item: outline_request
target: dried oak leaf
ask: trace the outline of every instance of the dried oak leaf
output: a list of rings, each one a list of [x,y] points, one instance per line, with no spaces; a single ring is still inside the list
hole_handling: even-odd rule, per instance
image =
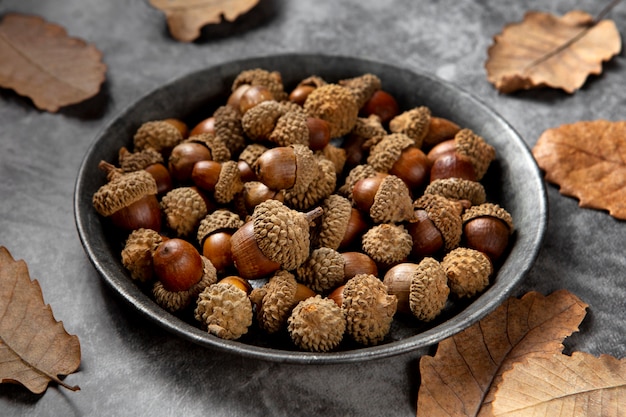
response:
[[[545,13],[533,11],[526,14],[522,22],[506,25],[501,34],[494,36],[494,43],[488,48],[488,58],[485,65],[489,81],[502,93],[510,93],[518,90],[545,87],[559,88],[569,93],[573,93],[582,86],[590,74],[600,74],[602,70],[602,62],[608,60],[621,51],[621,38],[614,22],[609,20],[594,21],[592,16],[582,11],[574,10],[560,17]]]
[[[80,39],[69,37],[65,29],[58,25],[46,22],[41,17],[16,14],[7,14],[0,24],[0,87],[13,89],[21,95],[30,97],[39,109],[55,112],[61,107],[81,102],[97,94],[105,78],[106,66],[102,61],[102,53],[96,48]]]
[[[239,16],[247,12],[257,4],[260,0],[196,0],[192,1],[184,0],[150,0],[151,5],[165,13],[170,32],[175,39],[185,42],[191,42],[199,37],[201,28],[206,25],[220,23],[223,17],[226,21],[233,21]]]
[[[561,354],[545,355],[531,355],[524,361],[515,364],[513,368],[505,373],[496,393],[493,405],[494,416],[516,417],[546,415],[557,415],[563,417],[588,416],[618,417],[626,415],[626,359],[619,360],[608,355],[603,355],[598,358],[586,353],[575,352],[570,356]]]
[[[79,390],[78,386],[71,386],[60,380],[58,376],[71,374],[78,369],[81,358],[79,341],[77,337],[66,332],[62,323],[55,320],[50,306],[44,304],[41,288],[36,280],[31,281],[26,263],[21,260],[15,261],[5,247],[0,247],[0,383],[20,383],[35,394],[43,393],[51,381],[71,390]]]
[[[418,394],[417,417],[456,416],[461,417],[490,415],[495,390],[505,371],[509,370],[516,361],[531,353],[542,352],[562,352],[562,340],[575,331],[585,315],[587,305],[566,290],[559,290],[546,297],[536,292],[529,292],[520,299],[510,298],[485,318],[458,334],[439,343],[435,356],[424,356],[420,361],[421,383]]]
[[[583,121],[565,125],[544,131],[533,148],[532,152],[540,168],[545,171],[547,181],[558,184],[562,194],[578,198],[580,207],[608,210],[613,217],[626,220],[626,121],[617,121],[597,120],[595,121]]]

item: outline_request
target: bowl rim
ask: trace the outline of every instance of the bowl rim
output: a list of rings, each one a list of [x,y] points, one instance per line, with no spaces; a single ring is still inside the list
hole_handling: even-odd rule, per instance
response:
[[[88,149],[80,165],[75,182],[73,203],[75,223],[82,246],[91,263],[108,286],[128,304],[138,312],[169,332],[199,345],[250,358],[286,363],[322,364],[349,363],[388,357],[431,347],[441,341],[460,332],[481,319],[496,308],[508,297],[531,269],[540,251],[547,227],[547,192],[540,170],[528,146],[510,124],[494,110],[480,99],[454,84],[422,70],[387,62],[342,55],[288,53],[247,57],[215,64],[174,78],[138,98],[110,118],[98,132]],[[473,105],[501,129],[514,139],[514,145],[520,157],[525,159],[526,167],[532,175],[529,179],[540,192],[536,202],[537,226],[528,243],[530,249],[525,255],[525,260],[517,270],[518,279],[495,282],[480,296],[488,300],[478,308],[477,298],[459,313],[438,325],[412,336],[383,344],[343,351],[320,353],[283,350],[248,344],[242,342],[221,339],[193,326],[156,305],[145,294],[141,297],[139,287],[126,277],[122,279],[114,274],[116,269],[112,264],[117,260],[103,259],[98,253],[97,248],[89,237],[92,231],[88,222],[88,214],[84,205],[87,171],[91,168],[90,159],[100,144],[101,140],[120,118],[157,94],[164,88],[172,88],[203,73],[228,71],[229,68],[242,68],[271,67],[272,62],[304,62],[314,59],[347,63],[358,63],[368,66],[387,67],[391,70],[408,72],[455,94],[460,99]]]

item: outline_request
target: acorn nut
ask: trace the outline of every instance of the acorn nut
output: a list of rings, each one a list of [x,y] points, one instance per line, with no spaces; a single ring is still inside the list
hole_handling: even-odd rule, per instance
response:
[[[205,288],[198,296],[194,312],[194,316],[209,333],[223,339],[232,340],[238,339],[243,335],[247,333],[249,328],[252,324],[253,314],[252,304],[246,291],[229,281],[222,280]]]
[[[512,217],[507,211],[498,205],[493,203],[485,203],[470,208],[463,213],[463,237],[466,246],[484,253],[494,262],[498,260],[504,252],[508,246],[510,236],[514,229]]]
[[[327,352],[333,350],[340,344],[343,339],[346,327],[346,322],[341,308],[335,304],[332,300],[316,295],[298,303],[292,311],[288,319],[288,324],[287,329],[291,338],[295,345],[304,350],[314,352]]]

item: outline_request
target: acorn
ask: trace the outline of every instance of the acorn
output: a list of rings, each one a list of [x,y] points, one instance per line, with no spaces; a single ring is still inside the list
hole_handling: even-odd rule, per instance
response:
[[[466,174],[462,178],[479,181],[483,178],[490,164],[495,158],[495,148],[487,143],[483,138],[476,134],[470,129],[465,128],[458,131],[453,139],[447,140],[440,143],[432,148],[427,155],[433,164],[433,169],[436,160],[447,156],[445,165],[452,165],[453,159],[455,165],[463,165],[463,168],[456,168],[457,171],[464,171]],[[468,161],[472,165],[473,177],[467,172],[471,171],[466,166]],[[461,156],[456,158],[449,155],[456,155]],[[447,176],[435,176],[438,178],[444,178]],[[459,175],[446,175],[449,177]],[[440,162],[441,166],[445,163]]]
[[[411,252],[411,257],[418,259],[430,256],[435,256],[444,250],[444,239],[440,230],[430,218],[427,211],[423,209],[417,209],[414,213],[414,218],[406,224],[406,229],[411,236],[413,241]]]
[[[426,214],[440,233],[443,241],[443,250],[449,251],[457,247],[460,243],[462,232],[462,224],[461,215],[463,207],[460,203],[435,194],[425,194],[413,203],[416,213],[420,210],[425,210]],[[411,230],[411,221],[408,225],[411,234],[414,239],[414,243],[420,240],[421,233],[415,233],[415,230]],[[431,255],[431,253],[425,256]]]
[[[211,261],[216,269],[218,274],[220,274],[234,267],[234,265],[231,248],[231,242],[232,234],[244,224],[243,220],[236,214],[226,209],[218,209],[207,215],[199,224],[197,235],[197,240],[202,250],[202,255]]]
[[[327,159],[332,162],[335,168],[335,172],[338,179],[342,174],[346,166],[347,158],[346,150],[342,148],[329,143],[322,149],[314,152],[317,157],[323,157]]]
[[[376,176],[379,174],[371,165],[367,164],[361,164],[351,168],[344,180],[344,184],[339,187],[337,191],[339,194],[351,200],[353,199],[353,195],[352,195],[354,187],[357,182],[362,179]]]
[[[99,188],[92,197],[92,203],[96,211],[102,216],[110,219],[115,226],[123,230],[130,231],[141,228],[152,229],[159,232],[161,228],[162,216],[157,197],[157,186],[153,176],[144,170],[127,173],[123,173],[113,165],[104,161],[100,161],[99,168],[107,173],[108,182]]]
[[[257,181],[250,181],[243,184],[243,189],[240,195],[241,203],[243,204],[243,208],[246,213],[252,213],[257,205],[266,200],[273,199],[284,203],[284,190],[275,190],[271,189],[261,182]]]
[[[427,132],[422,142],[422,149],[431,149],[438,144],[442,142],[453,138],[461,129],[459,125],[452,121],[443,117],[431,116]]]
[[[373,93],[369,99],[365,102],[361,108],[361,113],[366,116],[375,115],[379,117],[382,123],[388,123],[399,114],[399,106],[394,96],[383,90],[378,90]]]
[[[467,180],[459,178],[442,178],[431,182],[425,189],[424,194],[436,194],[451,200],[463,200],[467,201],[472,205],[480,205],[486,201],[486,192],[483,185],[480,182]]]
[[[253,167],[258,179],[270,188],[276,190],[292,190],[297,193],[305,191],[317,175],[315,159],[313,152],[306,146],[296,144],[284,147],[277,147],[269,149],[258,157]]]
[[[170,155],[168,161],[168,168],[171,174],[172,178],[179,182],[185,183],[190,180],[193,167],[197,161],[210,160],[218,162],[224,162],[230,160],[230,152],[223,141],[211,133],[202,133],[198,135],[191,136],[184,141],[175,146]]]
[[[458,178],[470,181],[477,181],[478,179],[474,167],[470,158],[456,152],[444,154],[438,157],[432,164],[430,172],[430,183],[438,179],[453,178]]]
[[[368,219],[361,211],[356,208],[352,207],[350,211],[350,216],[348,220],[345,232],[339,245],[339,249],[348,249],[356,245],[360,245],[360,243],[362,236],[370,227]]]
[[[191,130],[189,134],[191,136],[198,135],[204,133],[208,133],[215,134],[215,119],[212,115],[202,120],[195,125]]]
[[[253,181],[257,181],[258,179],[252,168],[258,157],[269,149],[263,145],[257,143],[253,143],[247,145],[242,151],[239,155],[238,160],[238,167],[240,171],[240,176],[243,182]]]
[[[413,244],[412,238],[403,225],[383,223],[375,226],[370,229],[363,235],[362,242],[362,250],[379,265],[385,268],[391,267],[395,264],[405,261],[411,252]]]
[[[151,148],[132,153],[125,147],[121,147],[118,153],[118,157],[119,165],[123,172],[131,172],[140,170],[144,170],[151,174],[156,181],[158,194],[163,194],[171,190],[173,186],[171,176],[164,162],[163,156],[158,152]]]
[[[208,332],[222,339],[233,340],[239,339],[243,335],[247,333],[249,328],[252,324],[253,316],[252,304],[246,291],[231,282],[231,280],[222,280],[205,288],[198,296],[194,312],[194,316]]]
[[[463,237],[465,246],[479,251],[484,253],[494,262],[498,260],[504,252],[508,246],[510,235],[514,232],[514,227],[512,217],[509,212],[498,205],[493,203],[484,203],[472,207],[464,212],[462,217],[463,225]]]
[[[357,208],[365,213],[369,214],[370,218],[376,223],[397,222],[407,221],[413,217],[412,201],[410,191],[405,183],[401,179],[394,175],[390,174],[379,173],[374,176],[362,179],[355,184],[352,191],[352,199]]]
[[[323,247],[312,250],[308,258],[296,269],[296,274],[297,280],[318,293],[323,293],[345,283],[345,275],[344,270],[345,266],[344,257],[339,252],[330,248]]]
[[[246,147],[246,138],[243,130],[241,113],[230,106],[224,105],[217,108],[213,114],[212,118],[214,119],[213,126],[214,135],[223,143],[230,153],[230,155],[238,155]]]
[[[424,106],[420,106],[406,111],[392,119],[389,123],[389,130],[393,133],[400,133],[410,138],[416,148],[421,149],[425,138],[428,132],[431,121],[431,113],[430,109]]]
[[[338,138],[350,132],[356,122],[359,108],[354,96],[349,89],[336,84],[327,84],[314,89],[308,96],[303,107],[307,115],[311,117],[316,117],[325,120],[330,125],[330,134],[331,138]]]
[[[316,88],[323,85],[328,84],[321,77],[313,75],[306,78],[300,81],[296,87],[290,92],[288,97],[289,101],[298,105],[303,106],[310,93]]]
[[[244,70],[237,75],[231,86],[231,90],[233,92],[243,85],[258,86],[264,86],[271,94],[272,99],[280,102],[287,99],[287,94],[284,90],[281,74],[276,71],[269,71],[259,68]]]
[[[346,281],[360,274],[368,274],[378,276],[378,268],[376,262],[370,257],[364,253],[355,251],[350,251],[348,252],[341,252],[341,256],[343,257],[344,273],[344,280]]]
[[[266,101],[256,106],[245,114],[242,119],[242,126],[247,136],[256,141],[266,141],[276,146],[288,146],[294,144],[309,146],[309,129],[307,123],[307,117],[303,110],[299,107],[295,110],[290,109],[288,105],[272,101]]]
[[[163,240],[163,237],[157,232],[151,229],[140,228],[132,231],[128,237],[121,253],[122,264],[130,273],[131,279],[136,280],[143,283],[152,280],[154,275],[153,262],[153,255],[157,248]]]
[[[374,74],[366,73],[361,75],[347,79],[338,80],[338,84],[346,88],[355,96],[357,107],[360,109],[365,106],[368,101],[371,100],[373,95],[377,92],[381,90],[382,84],[380,78]],[[376,106],[372,105],[372,109]]]
[[[179,129],[172,123],[162,120],[156,120],[143,123],[137,130],[133,137],[133,144],[135,152],[144,150],[150,148],[166,156],[178,143],[182,142],[184,138]]]
[[[183,121],[181,119],[175,118],[165,118],[167,119],[163,119],[163,121],[172,125],[180,132],[183,139],[186,139],[189,135],[189,128],[187,124]]]
[[[231,202],[237,194],[243,190],[243,183],[240,176],[240,171],[237,162],[233,161],[228,161],[221,163],[214,161],[198,161],[194,166],[191,174],[191,178],[194,184],[199,188],[210,193],[215,201],[220,204],[227,204]]]
[[[451,292],[460,298],[470,298],[483,291],[489,284],[490,277],[493,272],[493,266],[489,258],[486,254],[470,248],[459,247],[446,254],[441,263],[446,273]]]
[[[183,237],[187,236],[196,230],[201,220],[214,208],[214,204],[196,187],[177,187],[166,194],[161,201],[161,208],[164,213],[167,226],[175,232],[179,237]]]
[[[314,230],[312,237],[312,246],[316,248],[319,247],[327,247],[333,249],[338,249],[346,233],[351,215],[352,210],[352,206],[350,201],[344,197],[337,194],[332,194],[323,200],[321,204],[323,212],[318,222],[320,224]]]
[[[331,137],[330,134],[330,127],[327,121],[316,117],[311,117],[309,116],[305,119],[308,130],[308,143],[310,148],[315,151],[324,149],[330,142]]]
[[[297,304],[289,316],[287,329],[291,339],[297,347],[304,350],[314,352],[327,352],[333,350],[340,344],[343,339],[346,327],[346,321],[344,317],[342,309],[331,300],[317,295],[309,298]]]
[[[285,204],[292,208],[299,210],[307,210],[316,205],[333,193],[336,187],[337,176],[333,162],[323,157],[314,156],[314,164],[316,167],[316,172],[315,177],[306,189],[301,189],[295,188],[285,190],[284,197]]]

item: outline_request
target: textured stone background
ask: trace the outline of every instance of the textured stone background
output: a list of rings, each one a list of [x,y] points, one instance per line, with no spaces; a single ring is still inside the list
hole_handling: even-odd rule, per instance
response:
[[[101,281],[82,250],[74,224],[72,204],[74,181],[83,156],[101,128],[134,100],[171,79],[234,58],[289,52],[320,52],[370,58],[430,72],[473,93],[504,116],[531,147],[545,129],[581,120],[623,120],[626,104],[624,53],[604,66],[604,75],[590,78],[584,88],[572,96],[554,90],[501,95],[487,82],[484,67],[487,49],[504,24],[521,20],[528,9],[562,14],[576,7],[597,14],[603,5],[595,1],[458,1],[454,0],[300,1],[261,0],[257,7],[236,22],[205,29],[202,40],[185,45],[170,38],[162,13],[143,1],[55,0],[4,0],[0,2],[0,15],[10,12],[35,14],[65,27],[70,35],[93,43],[103,52],[108,76],[99,95],[85,103],[52,114],[36,110],[29,100],[0,88],[0,245],[6,246],[16,259],[26,260],[32,277],[39,279],[46,301],[70,333],[80,336],[82,359],[80,370],[66,380],[83,388],[77,394],[54,388],[38,397],[17,386],[0,384],[0,415],[5,416],[172,416],[267,416],[323,415],[330,416],[415,416],[419,357],[411,353],[361,364],[321,366],[284,365],[250,360],[198,347],[166,333],[130,311]],[[579,332],[566,340],[566,350],[626,356],[626,292],[624,248],[626,225],[603,212],[578,208],[577,201],[560,195],[555,186],[549,186],[549,227],[537,262],[516,295],[535,289],[545,294],[564,287],[592,306]],[[626,5],[621,4],[610,15],[621,31],[626,26]]]

